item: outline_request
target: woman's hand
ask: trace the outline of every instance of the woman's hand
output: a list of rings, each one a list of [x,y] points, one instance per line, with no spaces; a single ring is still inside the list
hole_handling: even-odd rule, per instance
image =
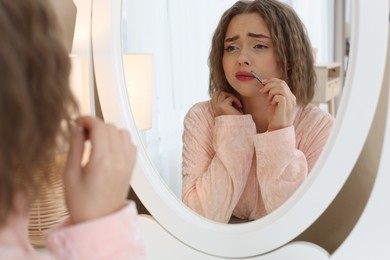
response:
[[[230,93],[222,91],[218,91],[213,94],[211,101],[212,109],[213,109],[214,117],[220,116],[223,115],[240,115],[242,114],[241,110],[242,106],[241,102],[237,97]]]
[[[69,153],[64,175],[66,202],[72,223],[77,223],[101,217],[112,213],[120,209],[125,205],[129,189],[129,184],[136,157],[136,148],[132,142],[128,131],[116,129],[113,125],[106,124],[97,118],[87,117],[81,117],[76,120],[77,124],[82,128],[88,131],[88,137],[86,137],[80,129],[74,129],[71,136]],[[82,159],[87,139],[91,142],[91,151],[89,159],[85,165],[82,165]]]
[[[296,105],[296,99],[294,95],[284,80],[276,79],[276,78],[272,78],[268,80],[263,80],[264,87],[259,91],[267,97],[268,102],[269,102],[267,111],[268,125],[268,131],[278,130],[292,125],[293,123],[294,109]]]

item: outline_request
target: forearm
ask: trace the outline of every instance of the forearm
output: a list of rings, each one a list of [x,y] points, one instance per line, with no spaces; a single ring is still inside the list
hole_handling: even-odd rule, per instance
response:
[[[47,244],[49,251],[59,259],[144,259],[144,251],[140,236],[139,230],[136,219],[137,213],[134,203],[132,201],[129,205],[114,213],[107,216],[73,225],[67,222],[62,225],[55,228],[48,233]]]
[[[215,157],[209,167],[207,171],[203,172],[198,178],[193,180],[187,179],[183,179],[183,200],[185,204],[198,213],[206,218],[225,223],[228,222],[245,186],[250,167],[250,163],[238,163],[238,165],[248,165],[248,167],[244,167],[240,170],[234,169],[227,169],[217,157]],[[240,171],[241,175],[238,179],[234,173]]]
[[[198,145],[199,151],[195,152],[195,145],[183,149],[183,201],[191,208],[200,214],[210,219],[222,222],[228,222],[237,203],[245,187],[253,158],[253,137],[255,130],[253,122],[247,117],[227,117],[217,120],[214,128],[212,141],[213,145],[213,154],[201,150],[202,145]],[[184,137],[184,145],[189,144]]]
[[[306,178],[308,173],[307,161],[305,155],[300,151],[295,148],[295,133],[293,127],[290,127],[257,136],[255,140],[255,145],[257,164],[257,176],[265,208],[268,214],[273,211],[290,198]]]

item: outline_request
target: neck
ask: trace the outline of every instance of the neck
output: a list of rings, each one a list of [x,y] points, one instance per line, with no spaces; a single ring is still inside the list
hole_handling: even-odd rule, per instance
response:
[[[9,247],[13,248],[16,247],[26,252],[32,251],[33,249],[28,239],[28,213],[26,209],[26,202],[23,193],[17,192],[14,199],[15,206],[13,211],[9,213],[4,226],[0,226],[0,247]]]
[[[268,102],[266,98],[266,97],[261,96],[257,96],[255,97],[243,97],[241,98],[243,106],[243,110],[244,114],[251,114],[253,119],[256,126],[257,133],[262,133],[266,131],[267,131],[268,127],[267,110]]]

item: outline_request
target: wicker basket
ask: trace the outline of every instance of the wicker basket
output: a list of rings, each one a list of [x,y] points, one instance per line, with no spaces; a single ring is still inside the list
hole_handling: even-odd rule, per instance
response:
[[[54,155],[47,165],[47,168],[50,172],[49,176],[50,184],[43,184],[40,190],[40,193],[35,201],[31,204],[29,214],[29,226],[28,224],[29,239],[32,245],[36,247],[45,247],[45,232],[65,219],[69,215],[66,207],[64,193],[63,175],[62,175],[66,160],[66,153],[62,153]]]

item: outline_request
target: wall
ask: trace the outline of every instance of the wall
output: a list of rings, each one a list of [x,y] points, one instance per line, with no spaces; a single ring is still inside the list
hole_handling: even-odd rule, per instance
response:
[[[49,0],[49,1],[52,5],[56,13],[59,20],[61,26],[62,26],[64,34],[64,42],[70,54],[71,51],[73,38],[75,22],[76,14],[76,7],[74,4],[72,0]]]

